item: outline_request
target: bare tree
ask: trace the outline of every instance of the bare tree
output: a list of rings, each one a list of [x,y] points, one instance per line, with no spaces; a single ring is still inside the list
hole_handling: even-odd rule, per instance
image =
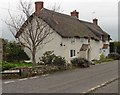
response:
[[[45,39],[53,33],[50,29],[50,27],[37,16],[34,15],[33,12],[31,1],[29,2],[24,2],[21,0],[20,1],[20,8],[19,8],[21,12],[21,14],[17,17],[12,16],[9,10],[10,22],[6,22],[6,23],[8,26],[11,32],[19,43],[24,47],[28,49],[31,53],[32,61],[33,64],[36,64],[36,53],[40,45],[46,44],[47,43],[51,41],[53,39],[45,40]]]
[[[63,12],[65,10],[61,9],[61,5],[59,4],[58,6],[55,2],[53,6],[48,6],[48,9],[50,9],[56,12]]]

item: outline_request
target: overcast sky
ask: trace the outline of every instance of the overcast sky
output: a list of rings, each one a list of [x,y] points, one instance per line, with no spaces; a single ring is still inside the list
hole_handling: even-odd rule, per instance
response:
[[[70,12],[74,10],[77,10],[79,13],[79,19],[82,20],[90,22],[92,22],[93,17],[98,19],[98,23],[101,28],[105,31],[110,34],[113,41],[118,40],[118,1],[120,0],[70,0],[39,0],[44,2],[44,7],[46,8],[50,8],[56,4],[56,5],[61,7],[60,12],[70,15]],[[4,20],[5,20],[9,19],[8,10],[9,9],[13,14],[17,14],[19,12],[18,10],[18,6],[19,0],[0,0],[0,19]],[[0,20],[0,36],[10,40],[13,40],[14,38],[9,30],[5,24]],[[33,6],[35,1],[40,1],[38,0],[31,0],[33,2]]]

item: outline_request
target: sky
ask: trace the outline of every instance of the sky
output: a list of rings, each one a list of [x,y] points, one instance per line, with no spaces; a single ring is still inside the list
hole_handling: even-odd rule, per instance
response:
[[[44,7],[49,9],[56,4],[56,6],[59,6],[60,4],[60,10],[59,12],[69,15],[70,15],[70,12],[74,11],[72,10],[77,10],[79,13],[79,19],[82,20],[90,22],[92,22],[93,17],[98,19],[98,25],[106,32],[111,35],[112,41],[117,41],[118,39],[118,4],[119,0],[70,0],[40,0],[44,2]],[[10,19],[8,12],[8,9],[14,15],[19,13],[20,11],[18,10],[19,0],[0,0],[0,37],[2,37],[9,40],[15,40],[15,39],[12,35],[12,34],[7,26],[4,22],[5,21]],[[34,7],[34,2],[39,0],[35,0],[31,0],[33,4],[33,9]],[[24,1],[28,1],[29,3],[29,0],[22,0]]]

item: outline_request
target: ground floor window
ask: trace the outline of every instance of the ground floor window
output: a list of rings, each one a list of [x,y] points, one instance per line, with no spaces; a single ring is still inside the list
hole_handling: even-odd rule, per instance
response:
[[[74,57],[75,55],[75,50],[70,50],[70,57]]]

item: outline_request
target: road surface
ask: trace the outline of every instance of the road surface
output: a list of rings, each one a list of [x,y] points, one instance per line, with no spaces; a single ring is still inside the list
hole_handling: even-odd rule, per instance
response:
[[[87,91],[91,88],[96,87],[96,86],[105,82],[113,78],[119,77],[118,76],[118,61],[115,61],[107,63],[104,64],[94,65],[89,68],[85,68],[77,69],[69,71],[61,72],[49,75],[36,77],[28,78],[13,80],[3,80],[2,83],[2,93],[82,93]],[[108,93],[110,92],[108,91],[107,91]],[[115,84],[116,86],[116,83]]]
[[[108,84],[105,86],[98,89],[91,93],[118,93],[118,80],[117,80],[113,82],[112,82],[109,84]],[[119,81],[120,81],[120,80],[119,79]]]

